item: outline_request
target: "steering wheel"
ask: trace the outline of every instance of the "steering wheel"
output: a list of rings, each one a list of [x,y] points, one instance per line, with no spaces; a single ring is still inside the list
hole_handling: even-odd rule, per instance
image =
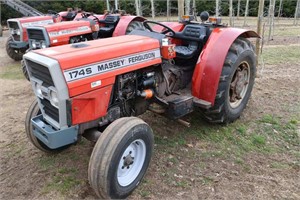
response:
[[[143,24],[145,27],[147,29],[152,32],[157,32],[155,31],[151,28],[149,24],[155,24],[163,27],[167,30],[165,30],[159,33],[164,34],[165,34],[169,32],[171,33],[170,36],[171,36],[175,35],[175,31],[169,27],[161,23],[154,21],[149,21],[147,20],[143,22]]]

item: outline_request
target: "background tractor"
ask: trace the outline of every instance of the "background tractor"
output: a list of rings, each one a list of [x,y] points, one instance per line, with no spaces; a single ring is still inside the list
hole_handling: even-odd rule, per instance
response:
[[[77,20],[73,21],[51,24],[43,26],[36,26],[28,27],[27,31],[29,46],[29,50],[45,48],[63,45],[73,43],[77,43],[90,40],[101,39],[110,37],[114,37],[127,34],[136,29],[144,29],[142,22],[146,19],[142,17],[126,15],[124,11],[118,11],[116,14],[112,13],[105,13],[105,15],[95,15],[90,13],[82,12],[82,18],[77,18]],[[27,80],[29,79],[26,67],[23,61],[21,64],[23,73]]]
[[[9,57],[17,61],[22,60],[22,57],[25,53],[28,48],[29,48],[28,37],[26,29],[32,26],[42,26],[59,22],[66,21],[71,21],[82,17],[81,10],[76,10],[68,9],[68,11],[64,11],[57,13],[51,11],[49,15],[33,16],[29,17],[15,18],[7,20],[7,25],[10,31],[10,36],[6,43],[6,50]]]
[[[153,133],[149,125],[137,117],[148,110],[158,113],[174,120],[179,119],[195,110],[200,111],[209,122],[228,123],[237,119],[245,108],[252,92],[256,70],[256,57],[253,45],[247,38],[252,37],[259,37],[255,32],[220,25],[218,20],[207,22],[208,16],[203,14],[201,23],[192,22],[186,17],[183,23],[161,23],[150,21],[142,22],[147,30],[134,30],[129,35],[56,47],[28,52],[24,57],[36,99],[32,104],[28,111],[25,122],[27,135],[30,141],[39,149],[46,152],[57,152],[77,142],[82,136],[96,143],[89,162],[88,175],[91,186],[99,197],[117,199],[127,197],[139,185],[149,166],[153,148]]]

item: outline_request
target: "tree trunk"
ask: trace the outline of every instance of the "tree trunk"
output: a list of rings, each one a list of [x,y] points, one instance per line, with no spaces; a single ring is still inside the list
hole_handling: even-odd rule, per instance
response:
[[[217,18],[219,15],[219,0],[216,0],[216,7],[215,14]]]
[[[248,14],[249,8],[249,0],[247,0],[246,3],[245,14],[244,18],[244,22],[243,26],[246,26],[246,22]]]
[[[239,19],[240,13],[240,0],[238,0],[237,11],[237,19]]]
[[[229,0],[229,22],[230,26],[233,26],[233,0]]]
[[[280,0],[280,2],[278,12],[278,21],[280,17],[281,16],[282,8],[282,1],[284,0]]]
[[[299,14],[300,6],[300,0],[297,0],[297,3],[295,13],[294,21],[294,25],[297,25],[298,23],[298,19],[297,19]]]
[[[178,18],[180,21],[181,17],[182,16],[184,15],[184,0],[178,0]]]
[[[259,8],[258,13],[257,30],[257,34],[261,36],[262,30],[263,13],[264,12],[263,7],[264,9],[264,0],[259,0]],[[260,54],[261,39],[259,38],[258,38],[256,40],[256,53],[258,59]],[[257,58],[257,63],[256,63],[258,67],[258,60]]]
[[[106,0],[106,3],[107,11],[111,11],[110,10],[109,0]]]
[[[142,1],[143,0],[139,0],[139,4],[140,16],[144,15],[143,14]]]
[[[269,12],[268,17],[269,15],[269,30],[268,41],[273,40],[274,24],[274,18],[275,4],[276,0],[270,0]]]
[[[116,10],[120,9],[118,7],[118,0],[115,0],[115,10]]]
[[[156,18],[155,17],[155,13],[154,0],[151,0],[151,5],[152,19]]]
[[[139,1],[140,0],[135,0],[136,14],[138,16],[140,16]]]
[[[170,0],[167,0],[167,21],[170,21]]]
[[[190,13],[190,0],[185,0],[185,15],[189,15]]]

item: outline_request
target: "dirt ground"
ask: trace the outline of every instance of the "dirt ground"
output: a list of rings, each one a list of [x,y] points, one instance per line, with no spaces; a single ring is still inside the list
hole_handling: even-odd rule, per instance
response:
[[[267,154],[251,151],[244,155],[241,161],[237,160],[236,154],[223,154],[211,143],[204,140],[196,139],[192,136],[185,135],[183,145],[180,141],[171,145],[164,142],[177,139],[172,134],[179,137],[181,132],[188,130],[175,122],[159,117],[151,113],[147,113],[141,117],[153,127],[156,138],[155,152],[151,164],[144,181],[128,199],[136,199],[144,198],[155,199],[300,199],[300,188],[299,155],[299,146],[288,147],[286,152],[279,151]],[[27,139],[25,134],[24,121],[27,110],[34,98],[30,84],[24,79],[12,79],[0,78],[0,128],[0,159],[1,163],[0,174],[0,199],[60,199],[64,198],[77,199],[93,199],[98,198],[88,184],[87,171],[88,163],[92,148],[90,144],[84,140],[79,144],[70,148],[58,155],[47,155],[34,148]],[[284,121],[290,120],[290,116],[299,116],[300,84],[300,62],[291,64],[287,63],[276,65],[266,63],[263,70],[259,70],[260,77],[256,79],[256,83],[249,104],[238,123],[250,125],[255,128],[257,121],[267,114],[279,116]],[[4,37],[0,37],[0,73],[5,71],[7,67],[18,64],[7,56],[5,51],[6,31]],[[286,42],[281,38],[279,42],[271,45],[300,45],[299,37]],[[201,119],[196,119],[189,115],[188,120],[192,118],[192,127],[198,123],[206,125]],[[276,46],[269,46],[265,48],[276,48]],[[298,129],[297,141],[300,134]],[[297,58],[300,59],[300,51]]]

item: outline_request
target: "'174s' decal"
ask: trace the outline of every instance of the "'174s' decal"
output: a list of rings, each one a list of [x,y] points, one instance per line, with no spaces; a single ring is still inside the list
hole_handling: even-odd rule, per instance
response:
[[[64,75],[67,82],[68,82],[84,78],[98,74],[104,73],[113,70],[140,63],[143,62],[155,59],[161,57],[159,49],[154,49],[156,50],[153,50],[136,54],[132,54],[127,56],[105,61],[82,67],[73,69],[67,70],[64,71]]]

